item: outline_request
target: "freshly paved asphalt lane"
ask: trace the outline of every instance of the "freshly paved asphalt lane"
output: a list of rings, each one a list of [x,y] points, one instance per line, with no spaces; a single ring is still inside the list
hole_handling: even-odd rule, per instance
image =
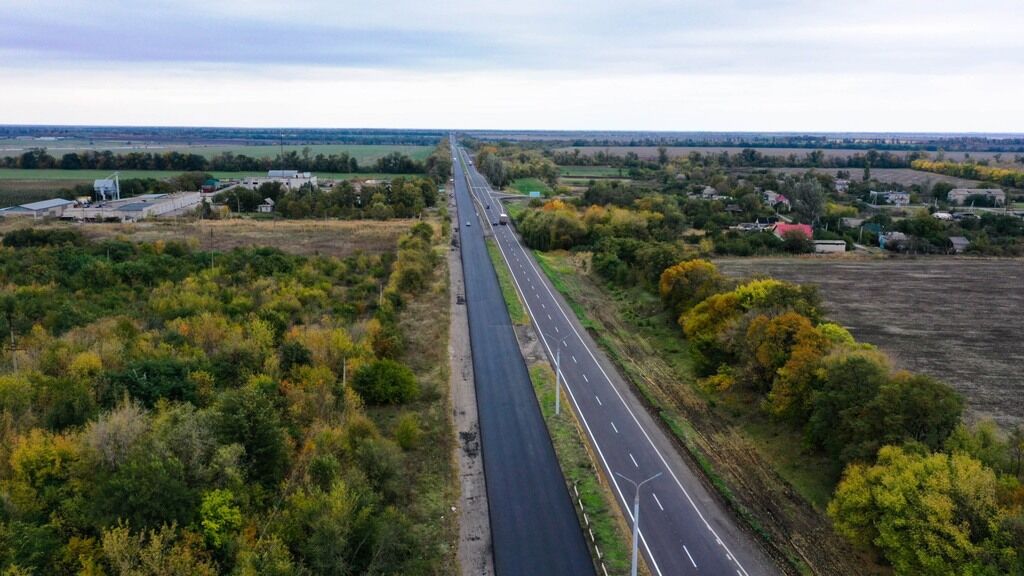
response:
[[[484,240],[485,223],[477,217],[460,161],[452,155],[460,240],[480,427],[483,459],[491,523],[495,571],[498,576],[594,575],[594,567],[536,398]]]
[[[511,226],[492,225],[503,209],[486,180],[470,166],[471,191],[487,218],[485,225],[491,229],[552,363],[560,347],[560,371],[570,403],[582,423],[614,489],[627,520],[632,521],[633,487],[617,475],[640,481],[660,473],[659,477],[642,487],[640,510],[640,545],[653,573],[660,576],[687,574],[756,576],[780,573],[748,533],[740,529],[732,513],[707,489],[699,477],[681,457],[671,441],[578,321],[562,297],[551,286],[528,250],[523,247]],[[469,157],[460,149],[464,159]]]

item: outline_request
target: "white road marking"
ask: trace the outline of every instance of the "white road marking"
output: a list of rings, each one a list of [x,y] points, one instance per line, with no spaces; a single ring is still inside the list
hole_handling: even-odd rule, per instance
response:
[[[656,493],[652,493],[653,498],[661,511],[665,511],[660,501],[657,497]]]
[[[619,432],[614,422],[610,422],[611,426],[617,435]]]
[[[582,422],[606,470],[611,474],[611,468],[600,445],[596,440],[585,414],[583,413],[578,401],[572,389],[571,385],[567,382],[565,385],[565,389],[576,408]],[[612,476],[612,483],[629,519],[633,519],[632,511],[630,507],[630,501],[627,500],[618,481]],[[646,540],[643,530],[639,531],[640,540],[650,560],[656,573],[660,576],[663,574]],[[714,534],[714,531],[700,513],[695,504],[670,468],[670,471],[677,484],[689,500],[695,510],[704,522],[707,528]],[[550,355],[552,353],[547,338],[540,332],[542,343]],[[536,324],[536,318],[528,302],[526,304],[527,311]],[[626,408],[630,415],[639,427],[639,422],[627,404]],[[525,255],[526,253],[515,237],[513,236],[516,245]],[[592,358],[596,363],[596,358],[591,350],[584,344],[585,349],[590,353]],[[521,293],[522,291],[518,279],[513,275],[513,279]],[[624,405],[626,405],[620,393],[613,387],[613,389]],[[648,441],[653,446],[653,442],[647,434],[645,430],[641,429]],[[598,366],[610,384],[610,380],[602,368]],[[660,453],[655,446],[655,451],[664,462],[664,458]],[[508,257],[502,249],[502,255],[508,263]],[[537,274],[539,274],[531,261],[531,266]],[[564,317],[566,317],[564,310],[559,307]],[[544,287],[552,296],[550,288]],[[567,346],[566,342],[563,340],[563,346]],[[570,324],[570,326],[575,332],[575,328]]]
[[[559,326],[555,326],[555,329],[556,333],[560,332],[559,328],[557,327]]]
[[[629,456],[634,464],[635,468],[639,468],[639,466],[636,460],[632,454],[633,453],[629,453]]]
[[[552,319],[552,318],[550,314],[547,314],[547,316],[550,322]]]
[[[647,431],[640,423],[635,414],[629,406],[618,389],[612,382],[606,371],[601,367],[594,353],[581,337],[565,311],[557,302],[550,288],[545,284],[545,289],[556,304],[559,311],[568,322],[570,327],[577,336],[613,390],[620,401],[637,425],[655,453],[669,472],[676,484],[707,529],[718,539],[718,536],[678,477],[669,465],[663,454],[657,448]],[[583,416],[585,426],[607,470],[611,473],[611,469],[603,455],[602,451]],[[661,576],[662,573],[650,550],[642,531],[640,531],[641,540],[654,566],[656,572]],[[627,501],[617,481],[613,478],[613,482],[631,520],[632,514]],[[526,256],[526,250],[515,236],[512,237],[516,247]],[[739,562],[734,560],[739,568],[740,576],[750,576]],[[539,276],[540,272],[531,260],[526,259],[534,273]],[[541,337],[546,347],[550,350],[542,333]],[[728,547],[719,540],[720,544],[728,551]],[[570,396],[574,397],[571,389],[567,387]],[[503,256],[507,261],[507,257],[502,250]],[[582,414],[577,404],[578,413]]]
[[[599,405],[603,406],[603,404],[600,398],[596,395],[595,394],[595,399],[596,399]]]
[[[583,379],[587,382],[589,382],[589,379],[586,374],[583,374]]]
[[[578,362],[575,356],[573,355],[572,354],[572,359],[574,363],[578,363]]]
[[[692,556],[689,552],[687,547],[685,546],[687,545],[683,545],[684,551],[694,567],[695,568],[697,568],[697,565]]]
[[[546,305],[543,303],[541,303],[541,305],[542,309],[546,309]]]

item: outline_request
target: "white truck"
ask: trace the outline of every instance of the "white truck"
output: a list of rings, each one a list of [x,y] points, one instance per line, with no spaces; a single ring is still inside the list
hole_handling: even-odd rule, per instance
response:
[[[499,216],[499,217],[498,221],[500,225],[507,225],[508,221],[508,217],[506,213],[502,212]]]

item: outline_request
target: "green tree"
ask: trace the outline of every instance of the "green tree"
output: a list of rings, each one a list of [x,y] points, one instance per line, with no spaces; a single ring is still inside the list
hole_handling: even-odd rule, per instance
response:
[[[367,402],[371,404],[402,404],[413,400],[420,395],[419,385],[412,371],[404,365],[389,359],[383,359],[374,361],[363,367],[357,372],[352,380],[352,388]]]
[[[250,384],[237,389],[223,392],[216,406],[216,428],[221,441],[226,444],[239,443],[245,450],[242,461],[249,479],[267,486],[273,486],[283,477],[288,461],[288,453],[285,437],[275,405],[266,393]]]
[[[1010,574],[1019,552],[1006,548],[1001,535],[996,532],[1000,512],[996,497],[998,484],[994,473],[978,461],[963,454],[922,454],[905,451],[898,447],[886,446],[879,451],[877,463],[871,466],[854,464],[847,469],[828,508],[828,513],[840,533],[856,542],[876,547],[892,565],[897,574],[931,576],[990,574]]]

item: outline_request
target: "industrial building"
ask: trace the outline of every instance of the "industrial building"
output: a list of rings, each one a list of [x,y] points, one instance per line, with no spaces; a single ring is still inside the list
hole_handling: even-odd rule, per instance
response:
[[[62,217],[66,219],[83,220],[104,220],[137,221],[152,217],[173,215],[183,213],[195,208],[203,201],[203,195],[199,192],[180,192],[171,194],[148,194],[116,200],[101,201],[68,208],[63,211]]]
[[[68,207],[76,203],[72,201],[58,198],[29,203],[0,209],[0,216],[8,217],[27,216],[35,218],[56,217],[61,217]]]
[[[242,179],[240,185],[254,189],[265,183],[270,183],[277,182],[289,189],[296,189],[308,184],[313,186],[317,186],[317,177],[310,172],[300,172],[296,170],[269,170],[266,177],[247,177]]]
[[[962,188],[955,188],[948,192],[947,201],[952,204],[963,205],[971,197],[982,197],[990,199],[994,205],[999,206],[1005,205],[1006,200],[1006,196],[1004,191],[1000,189]]]

